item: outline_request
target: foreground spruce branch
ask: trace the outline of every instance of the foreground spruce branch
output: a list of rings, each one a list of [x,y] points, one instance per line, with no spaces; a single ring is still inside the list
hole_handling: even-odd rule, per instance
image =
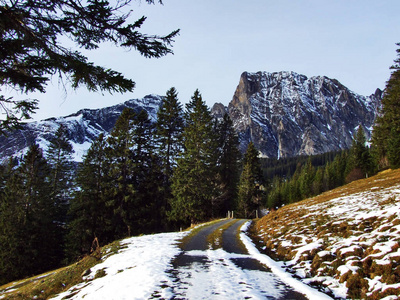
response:
[[[64,83],[70,84],[74,89],[84,85],[89,91],[102,91],[123,93],[132,91],[135,86],[135,82],[117,71],[97,65],[89,61],[87,57],[75,49],[82,48],[86,50],[93,50],[99,48],[103,42],[110,42],[116,46],[126,49],[134,49],[146,58],[159,58],[172,52],[171,47],[173,40],[178,34],[179,29],[163,36],[143,34],[140,29],[146,20],[144,16],[132,23],[126,23],[130,15],[129,6],[133,0],[112,1],[111,5],[108,1],[87,0],[49,1],[4,0],[0,3],[0,46],[2,53],[0,60],[0,86],[15,89],[23,93],[40,92],[44,93],[50,78],[56,74]],[[6,130],[17,126],[22,119],[29,119],[31,114],[37,109],[37,100],[7,98],[0,94],[0,112],[6,115],[0,122],[0,134],[5,134]],[[74,49],[65,46],[65,39],[69,39],[75,45]],[[147,3],[154,3],[154,0],[146,0]]]

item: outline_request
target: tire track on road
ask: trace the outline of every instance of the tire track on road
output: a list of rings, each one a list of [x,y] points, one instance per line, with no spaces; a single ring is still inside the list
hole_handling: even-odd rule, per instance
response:
[[[173,282],[172,286],[161,287],[168,290],[169,299],[274,299],[284,300],[292,299],[301,300],[308,299],[303,295],[294,291],[291,287],[285,284],[264,265],[249,255],[239,236],[241,226],[248,220],[225,219],[199,229],[195,234],[185,237],[180,246],[182,251],[171,263],[172,267],[168,272]],[[154,298],[161,297],[156,292]]]

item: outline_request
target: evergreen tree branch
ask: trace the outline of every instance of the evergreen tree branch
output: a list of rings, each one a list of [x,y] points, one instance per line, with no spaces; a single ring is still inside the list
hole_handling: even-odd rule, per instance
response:
[[[79,47],[89,50],[98,49],[103,42],[110,42],[119,47],[136,50],[143,56],[147,58],[157,58],[173,53],[171,49],[175,37],[179,34],[179,29],[163,36],[145,34],[139,31],[146,20],[144,16],[132,23],[126,24],[131,12],[124,13],[120,11],[131,4],[131,0],[118,1],[112,5],[106,0],[61,0],[53,1],[25,0],[21,1],[3,0],[0,3],[0,85],[11,87],[26,93],[37,91],[44,93],[50,77],[57,74],[61,79],[64,74],[71,85],[75,89],[83,85],[90,91],[103,91],[123,93],[133,91],[135,83],[118,72],[111,69],[98,66],[88,60],[81,52],[64,47],[60,37],[67,37]],[[0,124],[3,129],[11,124],[17,124],[18,120],[10,118],[8,122],[2,120]],[[25,109],[25,113],[29,113],[36,108],[32,105]],[[154,4],[155,0],[145,0],[150,4]],[[21,101],[21,106],[28,103]]]

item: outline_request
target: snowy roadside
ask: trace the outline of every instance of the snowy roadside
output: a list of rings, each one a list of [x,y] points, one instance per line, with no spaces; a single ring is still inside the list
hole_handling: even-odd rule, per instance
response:
[[[188,251],[187,255],[203,256],[207,257],[210,263],[206,270],[198,265],[182,270],[183,274],[178,275],[184,277],[184,286],[178,286],[169,272],[172,268],[171,262],[181,251],[178,246],[178,241],[190,232],[164,233],[130,238],[123,240],[120,244],[125,247],[114,255],[110,255],[101,263],[92,268],[89,274],[84,277],[84,282],[75,286],[53,298],[58,300],[65,299],[147,299],[156,298],[169,299],[173,298],[176,292],[184,292],[188,299],[204,299],[208,297],[222,299],[228,298],[232,299],[244,296],[250,296],[256,299],[261,299],[265,297],[260,290],[269,291],[270,295],[274,295],[279,298],[282,292],[279,288],[274,292],[274,280],[269,273],[238,269],[230,260],[239,257],[250,257],[258,260],[270,267],[279,278],[297,291],[306,295],[311,299],[332,299],[327,296],[315,290],[293,278],[281,268],[279,264],[264,255],[259,253],[247,235],[242,231],[241,238],[250,254],[246,255],[230,254],[221,249],[202,251]],[[246,287],[242,284],[248,279],[250,284]],[[245,231],[249,223],[248,221],[241,230]]]
[[[162,298],[171,298],[170,290],[168,288],[162,289],[161,286],[172,286],[171,278],[164,272],[170,267],[171,259],[180,253],[178,245],[179,240],[190,232],[172,232],[128,238],[120,242],[127,248],[120,250],[118,254],[112,255],[107,258],[101,263],[92,268],[90,274],[84,277],[84,282],[75,286],[53,298],[58,300],[65,299],[94,299],[98,300],[121,299],[147,299],[151,298],[153,293],[157,291]],[[103,273],[103,277],[95,278],[97,274]]]
[[[284,282],[295,289],[297,291],[305,295],[310,299],[319,299],[323,300],[332,298],[325,294],[318,291],[296,279],[289,273],[285,271],[283,262],[276,262],[266,255],[260,253],[250,238],[245,233],[252,222],[248,221],[242,226],[240,236],[241,240],[247,249],[249,253],[252,257],[256,259],[270,268],[272,272],[276,275]]]

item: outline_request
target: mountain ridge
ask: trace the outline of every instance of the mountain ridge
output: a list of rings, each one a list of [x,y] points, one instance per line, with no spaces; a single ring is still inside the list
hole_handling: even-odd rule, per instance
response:
[[[362,125],[368,138],[370,138],[374,121],[381,105],[382,91],[377,89],[375,93],[369,96],[361,96],[351,91],[335,79],[331,79],[325,76],[316,76],[308,78],[304,75],[293,72],[284,71],[271,73],[265,72],[249,73],[243,72],[232,100],[229,104],[227,110],[241,139],[241,150],[244,151],[248,143],[252,140],[263,156],[272,158],[289,157],[300,155],[311,155],[351,147],[352,138],[359,125]]]
[[[231,101],[227,106],[217,102],[212,108],[212,113],[216,119],[228,113],[240,138],[240,149],[243,153],[251,140],[260,152],[261,156],[275,158],[317,154],[349,148],[351,144],[353,135],[360,124],[364,129],[368,138],[370,138],[373,124],[378,112],[383,92],[378,89],[371,96],[361,96],[351,91],[335,79],[331,79],[325,76],[308,77],[294,72],[285,71],[269,73],[260,71],[255,73],[243,72]],[[152,94],[140,99],[132,99],[116,105],[99,109],[84,109],[64,117],[52,118],[23,124],[23,129],[12,132],[8,137],[0,136],[0,156],[3,162],[10,156],[21,157],[33,141],[45,149],[60,124],[66,125],[69,137],[74,148],[76,161],[81,161],[83,155],[100,133],[109,134],[122,110],[127,106],[137,111],[144,109],[148,112],[151,120],[156,121],[157,112],[164,96]]]
[[[101,133],[105,134],[109,134],[114,126],[117,119],[125,107],[130,108],[138,112],[143,109],[147,111],[151,120],[155,122],[157,115],[158,108],[163,98],[164,97],[152,94],[148,95],[141,99],[132,99],[119,104],[108,107],[97,109],[82,109],[75,113],[64,117],[50,118],[41,121],[37,121],[23,124],[23,129],[11,132],[8,137],[0,136],[0,156],[4,162],[8,157],[13,156],[21,157],[24,154],[32,142],[37,142],[45,151],[51,138],[54,137],[56,131],[61,124],[65,125],[67,130],[67,135],[75,151],[74,156],[75,161],[82,161],[82,157],[92,143]]]

